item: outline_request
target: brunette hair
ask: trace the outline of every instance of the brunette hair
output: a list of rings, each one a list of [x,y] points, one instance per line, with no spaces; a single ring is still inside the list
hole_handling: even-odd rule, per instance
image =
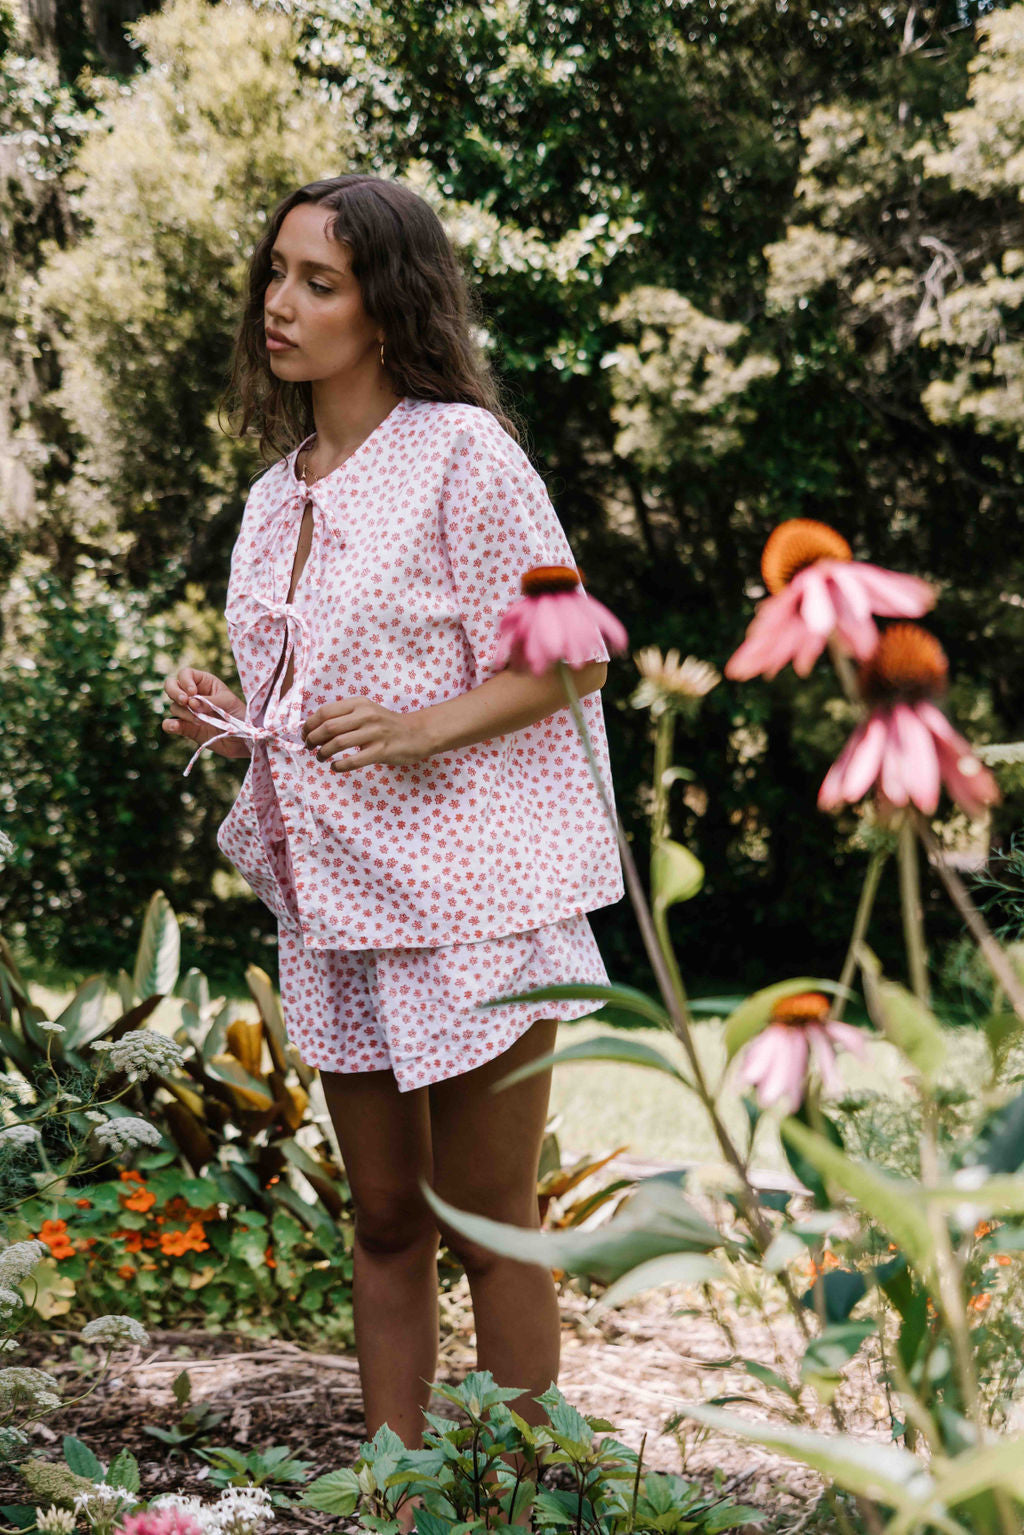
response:
[[[311,382],[280,381],[270,369],[264,334],[264,296],[271,269],[271,252],[286,214],[299,203],[311,202],[334,212],[331,236],[349,246],[352,273],[359,283],[364,310],[384,332],[384,364],[397,394],[432,400],[468,403],[488,409],[515,441],[521,441],[521,428],[503,400],[487,360],[471,334],[470,325],[481,322],[481,309],[437,215],[423,198],[395,180],[355,173],[309,183],[288,194],[275,208],[249,262],[247,300],[235,335],[230,378],[220,406],[240,414],[233,436],[244,437],[258,430],[261,457],[270,464],[314,431]]]

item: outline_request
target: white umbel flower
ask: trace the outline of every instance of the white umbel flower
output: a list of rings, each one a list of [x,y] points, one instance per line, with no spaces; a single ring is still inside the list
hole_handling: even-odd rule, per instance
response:
[[[0,1129],[0,1142],[7,1142],[22,1145],[28,1145],[33,1144],[39,1139],[40,1135],[38,1128],[30,1124],[14,1124]]]
[[[59,1508],[55,1505],[51,1505],[48,1509],[42,1512],[37,1511],[36,1520],[36,1526],[41,1535],[73,1535],[75,1527],[75,1515],[71,1510]]]
[[[13,1366],[0,1369],[0,1405],[27,1408],[30,1412],[59,1406],[58,1382],[54,1376],[48,1372],[27,1366]]]
[[[203,1504],[199,1498],[189,1495],[164,1494],[151,1501],[149,1508],[173,1507],[193,1517],[205,1535],[259,1535],[276,1518],[269,1495],[265,1488],[250,1486],[223,1488],[217,1503]]]
[[[87,1342],[106,1342],[110,1343],[127,1342],[145,1344],[149,1342],[149,1335],[145,1328],[133,1317],[122,1314],[111,1314],[92,1319],[86,1323],[81,1332],[81,1337]]]
[[[104,1146],[116,1152],[139,1146],[158,1145],[161,1139],[161,1134],[158,1128],[146,1120],[133,1116],[122,1116],[98,1126],[93,1133]]]
[[[66,1027],[58,1022],[47,1020],[38,1020],[36,1026],[44,1031],[62,1034],[66,1033]]]
[[[133,1495],[122,1489],[105,1484],[94,1482],[91,1487],[76,1494],[73,1502],[76,1513],[84,1511],[91,1525],[101,1524],[109,1525],[122,1508],[136,1501]]]
[[[0,1285],[0,1311],[9,1311],[24,1304],[23,1298],[19,1292],[5,1285]]]
[[[41,1259],[47,1255],[47,1246],[37,1238],[12,1244],[0,1251],[0,1284],[14,1285],[29,1275]]]
[[[9,836],[0,830],[0,869],[4,864],[14,850],[14,845]]]
[[[92,1042],[91,1049],[107,1052],[107,1059],[111,1070],[124,1072],[131,1081],[143,1080],[153,1073],[163,1073],[174,1067],[180,1066],[184,1058],[184,1049],[175,1041],[153,1030],[131,1030],[115,1041],[101,1040]]]

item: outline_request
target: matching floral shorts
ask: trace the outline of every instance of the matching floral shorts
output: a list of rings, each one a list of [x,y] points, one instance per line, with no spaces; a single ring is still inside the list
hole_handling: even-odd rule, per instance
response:
[[[564,1021],[591,1015],[600,1004],[571,999],[513,1003],[493,1008],[477,1008],[476,1003],[549,985],[576,982],[610,984],[588,917],[579,915],[522,933],[443,947],[315,950],[304,948],[299,933],[279,924],[279,980],[284,1019],[290,1040],[307,1066],[344,1073],[392,1069],[400,1093],[462,1074],[502,1053],[536,1021],[547,1017]],[[281,822],[271,813],[263,833],[275,870],[290,904],[295,897],[291,863]]]

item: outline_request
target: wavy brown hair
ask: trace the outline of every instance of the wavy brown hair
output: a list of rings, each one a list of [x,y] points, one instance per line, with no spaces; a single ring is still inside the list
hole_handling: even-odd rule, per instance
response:
[[[503,399],[487,360],[471,334],[471,324],[482,324],[481,308],[437,215],[420,196],[394,180],[354,173],[309,183],[288,194],[275,208],[249,262],[247,301],[235,335],[230,377],[220,407],[239,416],[231,435],[242,437],[258,432],[261,457],[270,464],[314,431],[311,382],[283,382],[271,372],[265,341],[264,297],[271,270],[271,253],[284,218],[295,205],[309,201],[335,212],[330,234],[349,248],[351,265],[366,313],[384,332],[385,368],[398,395],[476,405],[489,410],[517,443],[523,438],[520,426]]]

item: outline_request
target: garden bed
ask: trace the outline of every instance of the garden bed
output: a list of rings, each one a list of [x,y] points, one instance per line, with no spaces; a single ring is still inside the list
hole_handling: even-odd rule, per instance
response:
[[[64,1433],[80,1436],[106,1464],[124,1446],[138,1458],[145,1496],[173,1491],[211,1496],[207,1466],[196,1455],[183,1460],[143,1430],[147,1423],[169,1428],[181,1414],[170,1389],[176,1376],[187,1367],[192,1383],[192,1398],[226,1414],[205,1444],[228,1444],[243,1452],[285,1444],[296,1458],[310,1462],[309,1479],[353,1462],[365,1437],[357,1364],[354,1355],[329,1353],[279,1340],[255,1340],[240,1334],[152,1330],[148,1346],[119,1350],[106,1381],[86,1401],[46,1420],[36,1435],[35,1453],[58,1459]],[[567,1398],[587,1414],[603,1416],[616,1425],[616,1437],[637,1449],[646,1433],[645,1467],[680,1472],[709,1486],[719,1468],[732,1495],[767,1512],[770,1529],[789,1532],[813,1526],[821,1485],[813,1473],[761,1450],[684,1425],[675,1434],[662,1431],[678,1405],[720,1394],[758,1398],[759,1388],[741,1371],[708,1368],[726,1352],[719,1326],[690,1290],[662,1287],[592,1321],[587,1315],[594,1302],[568,1287],[562,1293],[562,1360],[559,1383]],[[443,1298],[439,1379],[455,1382],[475,1366],[475,1348],[468,1288],[464,1279]],[[26,1338],[18,1362],[54,1370],[69,1395],[78,1372],[66,1356],[77,1335]],[[281,1532],[355,1528],[355,1523],[304,1509],[280,1509],[274,1527]],[[740,1328],[747,1356],[775,1363],[775,1346],[757,1316],[732,1314],[728,1325]],[[23,1502],[24,1487],[9,1472],[0,1479],[0,1502]],[[785,1348],[787,1322],[780,1317],[772,1327]],[[450,1414],[451,1406],[435,1396],[430,1410]],[[868,1420],[864,1432],[879,1432]]]

